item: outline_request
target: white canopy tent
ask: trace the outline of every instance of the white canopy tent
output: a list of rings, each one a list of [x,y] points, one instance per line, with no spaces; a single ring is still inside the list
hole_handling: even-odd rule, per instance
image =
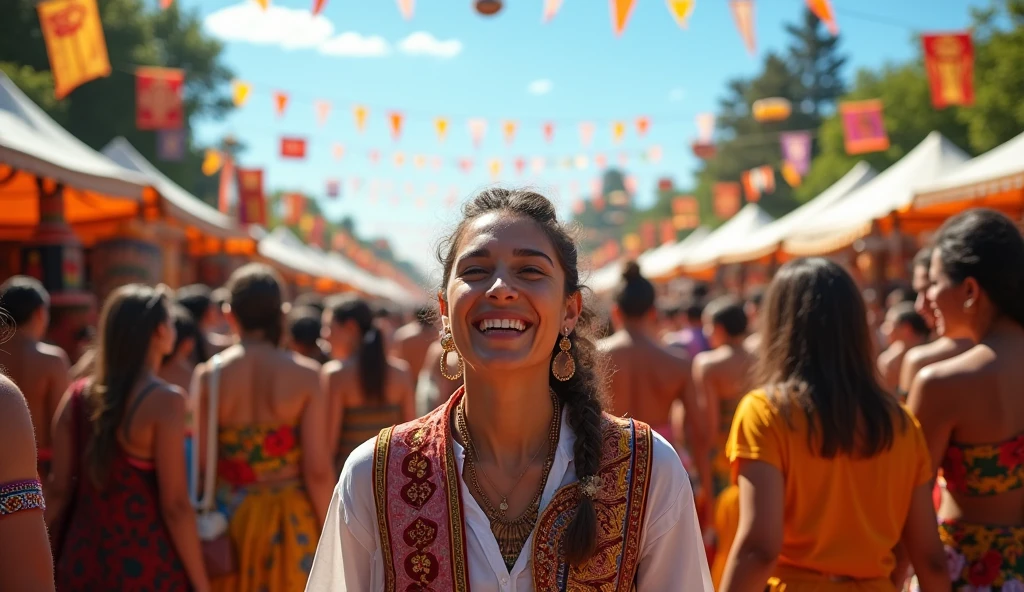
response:
[[[735,215],[705,238],[697,247],[684,254],[681,264],[684,270],[688,272],[701,271],[716,266],[719,262],[720,257],[733,245],[771,223],[775,219],[754,203],[749,203]]]
[[[662,278],[672,275],[682,263],[687,253],[698,246],[711,234],[711,230],[705,226],[699,226],[682,240],[659,247],[642,255],[638,259],[642,274],[649,278]]]
[[[1024,190],[1024,132],[1009,141],[971,160],[934,182],[923,185],[916,191],[913,201],[914,210],[951,202],[976,201],[1005,192]]]
[[[899,161],[891,166],[872,180],[851,193],[837,206],[824,213],[817,219],[785,240],[782,249],[797,256],[820,255],[835,251],[849,245],[870,233],[873,221],[908,208],[913,200],[916,188],[933,181],[967,161],[968,156],[938,132],[932,132],[922,142]]]
[[[293,271],[315,278],[325,278],[336,279],[333,274],[329,273],[326,257],[317,254],[306,246],[301,240],[285,227],[278,227],[269,233],[258,243],[257,252],[261,256]]]
[[[719,258],[721,263],[733,263],[758,260],[775,252],[786,238],[808,225],[831,208],[841,204],[850,193],[876,177],[878,173],[866,162],[861,161],[839,180],[816,197],[787,214],[746,237],[740,237],[738,241],[723,250]]]
[[[597,294],[603,294],[612,290],[618,283],[621,277],[624,263],[622,260],[615,260],[592,273],[586,283],[593,292]]]

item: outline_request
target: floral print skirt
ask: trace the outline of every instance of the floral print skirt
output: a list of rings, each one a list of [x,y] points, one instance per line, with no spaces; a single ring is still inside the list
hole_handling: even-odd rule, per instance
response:
[[[958,521],[943,521],[939,526],[940,537],[945,547],[949,564],[949,571],[954,591],[1024,592],[1024,527],[991,526],[965,523]]]
[[[213,581],[213,591],[218,592],[302,592],[305,588],[318,542],[320,528],[304,488],[297,480],[271,485],[259,484],[218,490],[218,504],[230,517],[229,533],[234,544],[238,567],[237,573]]]

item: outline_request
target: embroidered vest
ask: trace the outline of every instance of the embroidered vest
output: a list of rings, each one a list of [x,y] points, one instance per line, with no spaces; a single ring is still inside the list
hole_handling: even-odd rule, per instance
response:
[[[462,500],[449,420],[453,409],[463,394],[462,387],[446,403],[425,417],[380,432],[376,443],[373,466],[374,493],[387,592],[412,590],[469,592],[465,529],[461,509]],[[595,499],[598,537],[596,554],[580,566],[569,566],[561,553],[562,537],[576,509],[580,494],[578,482],[560,488],[538,518],[531,550],[535,590],[598,591],[633,590],[640,557],[640,541],[651,475],[652,455],[652,436],[650,427],[641,422],[604,415],[602,421],[603,444],[598,473],[603,485]]]

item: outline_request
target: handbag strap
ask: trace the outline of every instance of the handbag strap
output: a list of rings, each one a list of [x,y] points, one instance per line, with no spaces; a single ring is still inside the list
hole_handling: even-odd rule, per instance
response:
[[[207,425],[206,440],[206,463],[203,481],[203,492],[202,499],[198,498],[198,487],[199,459],[198,440],[192,445],[193,488],[193,504],[203,513],[210,513],[214,507],[214,493],[216,477],[216,468],[218,448],[218,422],[220,366],[221,359],[218,353],[209,360],[210,369],[208,391]]]

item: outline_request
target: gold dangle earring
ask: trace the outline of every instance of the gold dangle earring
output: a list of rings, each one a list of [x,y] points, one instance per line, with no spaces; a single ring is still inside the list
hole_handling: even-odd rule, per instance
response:
[[[552,375],[558,380],[564,382],[569,380],[574,376],[576,368],[574,360],[570,352],[572,344],[568,336],[571,330],[567,327],[563,336],[559,342],[560,351],[554,356],[551,367]]]
[[[464,370],[464,361],[455,346],[453,335],[450,330],[444,332],[440,343],[443,349],[440,359],[440,370],[443,377],[451,381],[456,381],[462,377]],[[449,373],[447,366],[448,353],[455,352],[457,360],[458,370],[453,374]]]

